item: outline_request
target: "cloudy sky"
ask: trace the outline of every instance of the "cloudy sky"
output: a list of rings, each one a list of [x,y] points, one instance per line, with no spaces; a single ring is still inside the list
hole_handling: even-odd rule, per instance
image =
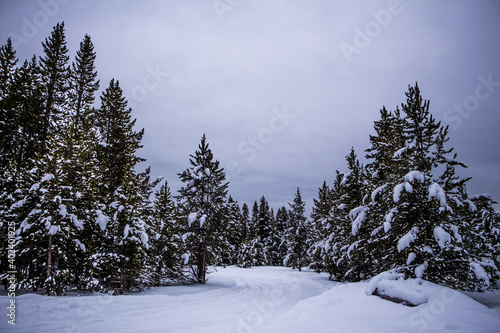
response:
[[[425,99],[431,99],[431,111],[438,120],[451,127],[450,146],[454,146],[459,158],[470,166],[460,174],[473,177],[469,184],[470,194],[487,192],[500,201],[500,1],[403,1],[251,0],[137,1],[101,0],[97,1],[55,0],[26,1],[0,0],[0,37],[2,45],[8,36],[12,37],[21,60],[42,54],[41,44],[57,22],[65,21],[66,35],[72,58],[85,34],[91,35],[97,54],[96,65],[103,90],[112,78],[118,79],[132,107],[139,128],[145,128],[144,147],[140,153],[152,167],[153,176],[165,176],[174,192],[179,188],[178,173],[188,167],[188,160],[205,132],[215,156],[226,169],[231,181],[230,192],[237,201],[251,203],[264,195],[275,208],[292,201],[296,188],[300,187],[309,209],[324,179],[331,185],[336,170],[346,170],[345,156],[353,146],[362,158],[382,106],[392,109],[404,102],[408,84],[418,83]]]

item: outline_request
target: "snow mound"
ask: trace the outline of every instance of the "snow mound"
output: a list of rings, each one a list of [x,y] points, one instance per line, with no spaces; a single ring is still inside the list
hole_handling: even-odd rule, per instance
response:
[[[405,280],[403,274],[390,271],[388,272],[384,272],[372,278],[369,282],[365,290],[366,295],[375,295],[394,302],[409,306],[417,306],[428,302],[428,298],[423,291],[421,287],[423,281],[419,279],[411,279]]]

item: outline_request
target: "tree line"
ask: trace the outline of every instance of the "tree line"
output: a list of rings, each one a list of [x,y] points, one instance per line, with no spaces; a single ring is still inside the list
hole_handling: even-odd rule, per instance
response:
[[[456,288],[470,290],[496,287],[499,278],[500,218],[493,208],[494,201],[488,195],[470,196],[466,190],[467,179],[460,179],[455,172],[456,167],[466,167],[446,145],[449,131],[433,118],[429,111],[429,102],[422,99],[418,85],[409,88],[405,104],[393,111],[382,109],[365,156],[369,163],[362,166],[354,150],[346,157],[347,172],[338,172],[331,187],[325,182],[319,191],[309,220],[305,215],[305,205],[298,188],[292,202],[274,212],[263,195],[251,208],[246,204],[240,205],[229,195],[225,172],[214,157],[204,134],[187,168],[178,174],[183,184],[177,195],[173,195],[166,181],[151,178],[151,168],[137,172],[138,163],[146,161],[137,155],[145,130],[137,130],[118,80],[112,79],[100,97],[100,106],[94,99],[100,85],[94,65],[96,55],[90,36],[85,35],[73,62],[69,59],[63,23],[58,23],[43,44],[43,54],[19,65],[10,38],[0,49],[0,228],[3,235],[15,238],[15,265],[7,262],[8,237],[2,237],[0,248],[2,280],[15,269],[19,289],[43,290],[48,295],[60,295],[72,290],[109,291],[125,292],[137,288],[183,282],[206,283],[207,267],[214,265],[237,265],[245,268],[261,265],[283,265],[295,268],[310,267],[340,281],[358,281],[392,269]],[[16,225],[15,234],[9,234],[8,225]]]

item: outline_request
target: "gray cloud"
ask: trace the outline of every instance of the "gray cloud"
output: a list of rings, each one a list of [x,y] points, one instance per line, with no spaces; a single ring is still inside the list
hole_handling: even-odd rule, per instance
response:
[[[400,1],[365,1],[350,3],[331,1],[240,0],[231,2],[233,8],[222,13],[214,8],[215,1],[95,1],[41,0],[43,1],[0,1],[0,37],[4,40],[12,33],[22,37],[30,24],[35,28],[17,47],[19,57],[24,59],[41,53],[41,43],[58,21],[65,21],[69,49],[74,53],[85,33],[91,35],[97,51],[97,68],[103,89],[113,76],[119,80],[134,110],[138,126],[145,128],[144,148],[141,152],[156,175],[165,176],[175,190],[178,185],[177,174],[188,166],[188,155],[195,151],[202,133],[206,133],[215,155],[223,166],[238,166],[237,170],[227,171],[231,177],[230,191],[239,202],[251,203],[264,194],[276,207],[292,200],[296,187],[300,186],[309,207],[323,181],[332,182],[336,169],[345,170],[344,157],[353,145],[361,157],[369,145],[368,137],[383,105],[391,109],[403,102],[408,85],[418,81],[425,99],[431,99],[431,110],[437,119],[452,126],[450,143],[469,168],[461,174],[474,177],[468,187],[472,193],[489,192],[495,199],[500,200],[500,156],[498,126],[500,122],[500,86],[465,116],[454,111],[454,104],[464,104],[468,96],[474,96],[480,77],[500,82],[500,21],[500,4],[496,1]],[[296,117],[270,139],[268,130],[275,110],[286,109]],[[250,161],[240,146],[260,132],[267,143]],[[341,46],[346,43],[357,49],[347,57]],[[156,80],[150,74],[156,70],[169,75]]]

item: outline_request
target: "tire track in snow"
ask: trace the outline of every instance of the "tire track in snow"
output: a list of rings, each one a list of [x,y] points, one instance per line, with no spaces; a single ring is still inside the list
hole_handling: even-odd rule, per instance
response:
[[[249,269],[229,267],[219,269],[210,275],[206,285],[197,285],[162,287],[154,288],[136,294],[112,296],[76,296],[54,297],[26,295],[19,298],[19,315],[16,327],[16,332],[62,332],[66,333],[111,332],[258,332],[260,327],[269,323],[277,316],[291,309],[301,300],[320,294],[332,287],[324,275],[320,276],[311,272],[299,272],[283,267],[256,267]],[[304,274],[312,275],[304,279]]]

